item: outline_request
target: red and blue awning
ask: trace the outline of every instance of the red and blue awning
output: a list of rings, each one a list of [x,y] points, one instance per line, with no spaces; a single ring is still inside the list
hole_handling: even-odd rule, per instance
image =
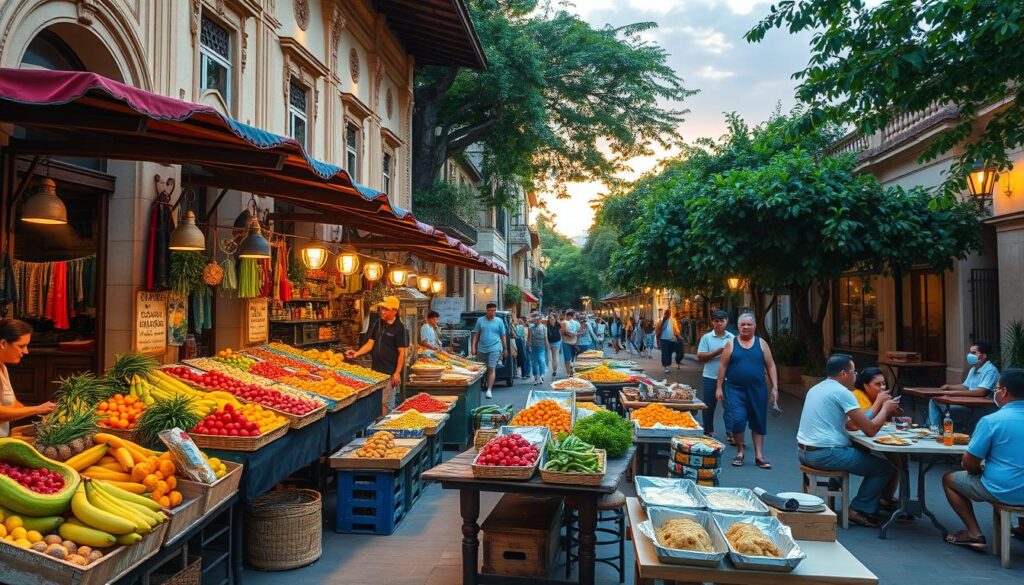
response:
[[[407,250],[425,260],[506,274],[505,266],[480,256],[476,251],[432,226],[416,220],[412,212],[393,205],[386,194],[355,184],[344,169],[310,157],[296,140],[257,128],[229,117],[212,107],[150,93],[89,72],[31,70],[0,68],[0,120],[21,126],[44,128],[60,138],[43,140],[12,138],[7,149],[13,154],[35,154],[133,160],[186,165],[191,183],[274,196],[318,213],[307,221],[345,225],[373,234],[358,245],[385,250]]]

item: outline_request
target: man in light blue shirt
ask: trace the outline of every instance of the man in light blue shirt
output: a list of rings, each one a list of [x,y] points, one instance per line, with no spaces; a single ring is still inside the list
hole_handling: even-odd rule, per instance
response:
[[[486,365],[487,371],[486,398],[492,398],[492,390],[496,374],[496,368],[500,358],[508,356],[508,333],[504,320],[496,316],[497,307],[496,303],[487,303],[486,308],[486,314],[478,319],[475,325],[472,336],[472,351]]]
[[[434,350],[441,349],[441,344],[439,340],[437,331],[439,316],[439,312],[432,310],[428,312],[426,320],[420,328],[419,345],[425,349]]]
[[[716,393],[718,372],[721,360],[721,355],[727,342],[735,337],[725,329],[728,322],[728,314],[722,310],[716,310],[711,314],[713,329],[701,337],[698,347],[697,359],[704,364],[702,379],[702,399],[707,406],[702,412],[704,431],[705,435],[712,436],[714,429],[714,418],[717,405]],[[723,403],[723,412],[726,429],[730,428],[729,408]]]
[[[826,365],[826,379],[809,390],[805,398],[797,435],[798,457],[802,464],[819,469],[843,471],[864,477],[860,487],[847,512],[849,521],[862,526],[877,527],[878,523],[874,517],[878,509],[879,499],[887,485],[891,469],[887,462],[853,446],[845,429],[860,430],[868,437],[874,437],[899,404],[893,398],[887,398],[870,421],[851,392],[857,372],[851,356],[844,354],[836,354],[830,357]]]
[[[1015,506],[1024,506],[1024,399],[1024,369],[1008,368],[998,380],[992,398],[999,410],[980,419],[961,462],[963,470],[947,473],[943,479],[943,486],[950,505],[965,524],[965,529],[946,537],[947,542],[985,552],[987,545],[974,513],[972,501],[999,503]]]
[[[944,384],[941,388],[944,396],[969,396],[982,397],[990,395],[994,389],[999,377],[999,371],[988,359],[992,347],[987,342],[979,341],[970,347],[966,360],[971,367],[963,384],[956,385]],[[928,425],[941,427],[945,412],[932,399],[929,403],[929,410]],[[950,415],[954,422],[961,424],[965,423],[970,416],[972,410],[962,406],[950,406]]]

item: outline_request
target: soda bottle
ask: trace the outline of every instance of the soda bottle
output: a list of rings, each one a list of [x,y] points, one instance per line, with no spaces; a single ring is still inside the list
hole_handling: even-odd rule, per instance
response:
[[[953,437],[953,422],[948,411],[945,414],[943,421],[943,444],[948,447],[953,445],[954,442]]]

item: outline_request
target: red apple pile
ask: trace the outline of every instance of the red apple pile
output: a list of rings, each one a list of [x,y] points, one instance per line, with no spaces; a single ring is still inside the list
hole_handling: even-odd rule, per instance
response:
[[[42,494],[55,494],[64,487],[64,479],[60,474],[45,468],[30,468],[15,464],[0,463],[0,474],[8,477],[34,492]]]
[[[488,442],[481,451],[477,459],[477,464],[492,466],[533,466],[539,456],[540,452],[538,448],[518,434],[514,433],[497,437]]]
[[[227,404],[222,411],[211,414],[202,419],[191,432],[198,434],[243,437],[255,437],[261,434],[258,424],[249,420],[240,412],[236,410],[231,404]]]
[[[165,371],[176,377],[199,386],[210,391],[225,391],[239,398],[286,413],[301,416],[306,414],[316,409],[320,406],[317,402],[297,397],[272,388],[263,387],[240,381],[219,371],[211,371],[200,373],[186,367],[179,367],[165,368]]]

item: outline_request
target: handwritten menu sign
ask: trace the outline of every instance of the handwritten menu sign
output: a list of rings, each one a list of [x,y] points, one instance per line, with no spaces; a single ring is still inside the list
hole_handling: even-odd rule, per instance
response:
[[[253,299],[248,299],[246,305],[247,325],[246,344],[252,344],[265,343],[269,337],[269,327],[268,300],[265,298],[255,298]]]
[[[135,352],[149,354],[161,354],[165,352],[167,347],[167,333],[168,329],[166,293],[137,291],[135,303],[135,320],[133,342],[133,348]]]

